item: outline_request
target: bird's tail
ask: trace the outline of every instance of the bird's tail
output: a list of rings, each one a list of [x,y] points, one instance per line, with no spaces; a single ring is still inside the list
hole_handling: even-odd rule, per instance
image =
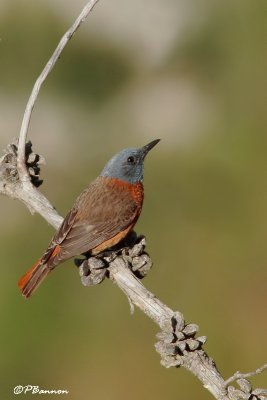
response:
[[[47,266],[47,264],[43,264],[41,259],[39,260],[38,260],[36,264],[21,277],[18,283],[18,286],[21,291],[23,296],[27,298],[35,291],[40,284],[45,278],[51,270],[52,269]]]

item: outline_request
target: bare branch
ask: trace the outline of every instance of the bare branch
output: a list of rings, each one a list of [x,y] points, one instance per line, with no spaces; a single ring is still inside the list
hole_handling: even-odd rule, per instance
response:
[[[243,379],[250,378],[257,375],[261,373],[267,369],[267,364],[264,364],[262,367],[258,368],[254,371],[246,373],[241,373],[238,371],[232,376],[225,381],[225,383],[227,386],[231,383],[239,379]]]
[[[35,104],[41,87],[48,75],[50,73],[65,47],[79,27],[85,20],[94,7],[98,0],[90,0],[85,6],[73,24],[63,36],[51,57],[45,66],[35,83],[28,101],[24,114],[19,137],[17,160],[17,169],[20,180],[20,185],[13,185],[5,183],[0,184],[0,193],[8,195],[12,197],[21,199],[28,207],[32,213],[36,211],[41,214],[44,218],[56,228],[58,227],[61,221],[59,217],[55,214],[53,206],[50,203],[31,183],[25,161],[25,150],[28,130],[33,109]]]
[[[27,159],[25,165],[26,173],[29,178],[28,181],[21,182],[17,167],[17,143],[12,143],[7,146],[3,156],[0,160],[0,194],[8,196],[12,198],[21,200],[29,209],[32,213],[37,212],[56,229],[60,226],[62,219],[57,213],[54,208],[45,196],[40,192],[37,189],[32,182],[33,182],[39,186],[41,182],[39,179],[39,171],[35,176],[36,167],[40,172],[40,168],[38,165],[39,160],[44,158],[33,153],[28,141],[26,145],[28,151],[24,151],[27,155]],[[36,181],[37,175],[38,176],[37,183]]]
[[[85,6],[73,24],[69,29],[63,36],[60,41],[57,47],[38,78],[35,83],[31,94],[26,107],[20,131],[18,149],[17,166],[21,182],[23,183],[29,181],[29,176],[25,164],[25,147],[29,125],[33,109],[39,93],[41,87],[48,75],[52,70],[55,64],[59,58],[63,50],[74,34],[80,26],[85,20],[94,7],[98,0],[90,0]]]
[[[182,366],[194,374],[202,383],[205,388],[218,400],[229,400],[257,398],[264,399],[267,392],[265,389],[257,389],[253,391],[248,381],[244,379],[262,372],[267,366],[263,366],[254,372],[247,374],[237,373],[232,377],[225,381],[217,369],[214,362],[204,351],[202,347],[206,341],[205,337],[196,337],[198,326],[194,324],[185,324],[183,316],[180,312],[175,312],[163,303],[144,287],[131,270],[130,265],[134,262],[121,253],[109,258],[103,256],[104,260],[109,264],[107,268],[109,276],[127,296],[130,302],[138,307],[156,323],[160,326],[161,332],[157,335],[160,340],[155,346],[162,358],[161,362],[165,367],[176,366]],[[32,212],[37,212],[57,230],[61,224],[63,219],[56,211],[45,196],[40,193],[32,183],[29,164],[25,157],[26,140],[31,116],[40,88],[57,61],[65,46],[99,0],[90,0],[69,30],[65,33],[55,51],[35,83],[25,111],[21,128],[17,154],[12,145],[0,160],[0,193],[23,201]],[[96,273],[93,280],[98,283],[103,279],[104,273]],[[228,385],[236,380],[240,387],[240,390]],[[92,279],[83,279],[83,284],[92,284]],[[80,266],[80,272],[83,278],[85,269]]]
[[[132,273],[127,266],[126,262],[122,258],[118,257],[110,263],[109,270],[111,279],[115,282],[131,301],[135,305],[140,309],[148,316],[157,324],[162,328],[166,325],[166,321],[170,321],[174,314],[174,311],[173,311],[158,299],[157,299],[155,295],[149,292],[144,286]],[[182,314],[180,319],[183,320]]]

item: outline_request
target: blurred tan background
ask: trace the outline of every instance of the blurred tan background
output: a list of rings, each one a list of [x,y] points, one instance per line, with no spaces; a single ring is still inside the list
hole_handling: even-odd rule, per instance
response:
[[[163,140],[147,158],[145,172],[146,201],[136,230],[147,235],[148,249],[155,265],[143,284],[169,306],[184,313],[186,321],[200,324],[200,334],[208,336],[207,351],[216,361],[221,373],[227,377],[237,370],[246,371],[255,369],[267,361],[267,268],[266,239],[267,214],[266,51],[266,1],[157,0],[101,1],[68,46],[42,89],[33,114],[29,136],[36,151],[45,156],[48,165],[41,170],[44,181],[41,190],[64,216],[78,194],[101,170],[105,162],[116,152],[125,147],[140,146],[158,137]],[[131,317],[126,297],[109,280],[95,288],[84,288],[71,260],[57,269],[29,301],[24,301],[17,288],[17,279],[41,256],[54,231],[39,215],[32,217],[23,204],[1,197],[0,217],[1,221],[0,339],[1,399],[12,399],[15,385],[38,385],[45,389],[68,389],[68,398],[81,400],[166,399],[203,400],[212,398],[195,378],[182,369],[167,370],[160,366],[160,359],[153,347],[158,328],[138,310]],[[0,97],[1,149],[18,135],[25,106],[34,82],[62,35],[80,11],[86,0],[0,0]],[[266,386],[267,373],[253,379],[256,386]]]

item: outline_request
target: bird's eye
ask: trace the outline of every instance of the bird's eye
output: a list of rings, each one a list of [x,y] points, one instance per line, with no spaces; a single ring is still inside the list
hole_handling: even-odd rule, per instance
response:
[[[129,156],[127,160],[128,163],[132,164],[136,161],[135,160],[133,156]]]

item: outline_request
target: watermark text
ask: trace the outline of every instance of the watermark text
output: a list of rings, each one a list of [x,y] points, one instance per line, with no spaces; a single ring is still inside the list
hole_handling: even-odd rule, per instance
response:
[[[34,395],[35,394],[44,394],[42,395],[49,394],[59,394],[57,395],[68,394],[69,392],[70,391],[63,389],[53,389],[47,390],[49,389],[43,389],[38,386],[28,385],[24,386],[20,385],[16,385],[18,386],[14,387],[14,394],[24,394],[29,393]]]

